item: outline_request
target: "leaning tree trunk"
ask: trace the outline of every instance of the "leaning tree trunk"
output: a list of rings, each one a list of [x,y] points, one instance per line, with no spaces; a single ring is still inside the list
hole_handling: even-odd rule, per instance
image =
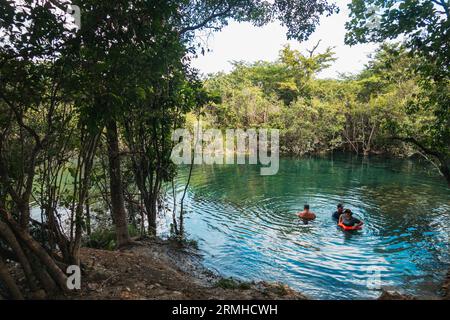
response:
[[[35,240],[31,236],[27,230],[23,230],[18,222],[14,220],[11,214],[4,209],[0,207],[0,237],[5,245],[10,248],[6,250],[10,257],[21,265],[29,287],[34,297],[38,297],[42,298],[57,291],[65,292],[67,288],[67,277],[49,253]],[[23,295],[18,288],[8,271],[4,262],[1,260],[0,271],[0,280],[7,288],[12,298],[17,299],[23,298]]]
[[[121,176],[119,152],[118,134],[117,125],[114,120],[110,120],[107,124],[106,132],[108,145],[109,170],[110,180],[110,190],[112,213],[114,220],[116,229],[117,245],[119,247],[126,245],[130,243],[130,239],[128,231],[127,215],[125,209],[123,187]]]
[[[33,270],[29,261],[28,260],[24,251],[20,245],[14,234],[11,230],[8,225],[1,221],[0,222],[0,236],[11,248],[14,254],[15,260],[21,264],[24,274],[28,282],[29,287],[33,292],[38,290],[33,274]]]
[[[426,157],[428,161],[431,161],[437,168],[441,174],[445,179],[450,188],[450,160],[447,154],[439,152],[428,147],[424,144],[416,139],[412,137],[394,137],[396,136],[390,138],[393,140],[395,140],[413,144],[414,145],[427,155],[436,158],[439,163],[432,161]]]
[[[13,219],[9,213],[4,210],[1,210],[4,218],[9,226],[16,236],[27,250],[31,252],[35,257],[39,259],[40,264],[45,268],[48,273],[58,286],[63,291],[67,289],[67,277],[63,272],[57,265],[53,259],[39,243],[31,237],[31,235],[26,231],[22,230],[17,222]]]
[[[14,280],[10,275],[7,268],[6,264],[4,262],[2,257],[0,255],[0,280],[6,287],[9,292],[9,293],[13,299],[18,300],[23,300],[24,298],[20,290]]]

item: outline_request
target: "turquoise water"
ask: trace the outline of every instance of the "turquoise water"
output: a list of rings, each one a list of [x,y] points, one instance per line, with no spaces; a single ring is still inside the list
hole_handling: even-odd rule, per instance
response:
[[[186,208],[186,229],[189,238],[197,240],[206,265],[224,275],[246,280],[266,280],[284,282],[315,299],[340,299],[373,298],[379,296],[381,287],[390,288],[424,297],[435,297],[449,265],[450,191],[444,181],[424,163],[410,160],[365,159],[341,155],[332,157],[300,159],[280,159],[280,171],[274,176],[260,176],[258,165],[237,165],[195,166],[185,202]],[[330,217],[338,202],[342,202],[366,222],[363,230],[351,233],[341,231]],[[309,203],[318,218],[307,226],[298,220],[295,213],[301,210],[304,203]],[[180,168],[180,177],[176,187],[180,193],[188,174],[186,168]]]

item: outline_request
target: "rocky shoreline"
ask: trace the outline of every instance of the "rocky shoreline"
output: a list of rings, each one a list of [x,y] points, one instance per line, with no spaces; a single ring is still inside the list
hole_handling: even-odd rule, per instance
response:
[[[169,300],[240,300],[308,300],[307,296],[283,284],[262,281],[258,282],[242,282],[234,279],[224,278],[203,266],[202,257],[195,248],[175,241],[157,239],[137,241],[135,245],[116,251],[111,251],[88,248],[81,248],[81,258],[84,272],[81,290],[60,298],[67,299],[146,299]],[[420,298],[411,296],[388,290],[382,290],[378,300],[415,300]],[[450,271],[442,287],[443,299],[450,299]]]
[[[446,279],[445,280],[442,286],[441,291],[442,289],[443,299],[446,300],[450,300],[450,269],[447,273]]]
[[[257,282],[244,282],[229,278],[225,278],[203,266],[202,257],[194,247],[169,240],[155,239],[143,239],[136,241],[131,246],[114,251],[90,248],[81,248],[81,257],[82,271],[81,290],[75,290],[63,295],[52,297],[52,299],[71,300],[215,300],[307,300],[308,297],[284,284],[263,281]],[[377,300],[415,300],[421,298],[411,296],[388,290],[382,290]],[[442,287],[442,299],[450,300],[450,270]],[[11,265],[17,278],[24,278],[20,271]]]
[[[291,300],[304,300],[308,297],[282,284],[263,282],[241,282],[236,280],[223,278],[203,267],[201,263],[201,257],[192,249],[181,245],[173,241],[153,240],[145,240],[127,248],[116,251],[111,251],[88,248],[81,248],[81,259],[83,267],[82,283],[81,290],[59,298],[68,299],[159,299],[163,300],[208,299],[224,300],[229,299],[247,299],[270,300],[278,299]]]

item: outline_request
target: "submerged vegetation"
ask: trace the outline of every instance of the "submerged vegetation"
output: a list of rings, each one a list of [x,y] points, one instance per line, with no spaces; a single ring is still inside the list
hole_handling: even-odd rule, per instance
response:
[[[327,1],[298,0],[269,2],[256,0],[178,1],[78,0],[72,1],[0,0],[0,284],[0,296],[10,298],[47,297],[67,291],[66,266],[80,263],[80,249],[83,244],[110,249],[132,245],[134,234],[155,236],[158,216],[165,206],[161,187],[176,177],[176,166],[170,161],[172,129],[184,126],[188,113],[199,114],[203,109],[212,124],[222,127],[272,127],[282,129],[282,152],[300,154],[340,149],[365,154],[376,152],[406,153],[405,143],[434,163],[450,184],[449,149],[450,134],[448,53],[449,5],[444,1],[403,1],[399,9],[383,8],[383,22],[376,33],[364,26],[368,8],[365,1],[352,1],[348,40],[349,44],[373,40],[382,42],[398,35],[407,35],[405,42],[400,46],[384,45],[362,73],[339,80],[319,80],[314,76],[333,61],[332,50],[306,55],[286,47],[281,52],[279,61],[252,64],[238,63],[230,75],[221,74],[202,81],[190,64],[192,58],[204,51],[194,35],[200,30],[220,30],[231,19],[250,22],[259,26],[277,20],[286,25],[289,39],[304,40],[313,32],[320,16],[336,13],[336,6]],[[182,202],[172,212],[173,237],[182,239],[184,234]],[[15,261],[25,275],[27,291],[19,287],[8,268],[8,261]],[[66,6],[71,2],[81,9],[81,26],[75,26],[66,13]]]

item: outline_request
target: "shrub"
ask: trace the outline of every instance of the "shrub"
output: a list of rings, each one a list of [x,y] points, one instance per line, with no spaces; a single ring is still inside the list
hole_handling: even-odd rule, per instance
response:
[[[116,249],[116,235],[114,226],[107,229],[101,228],[94,230],[84,243],[84,246],[97,249],[112,250]],[[133,226],[129,224],[128,228],[130,236],[138,236],[138,230]]]
[[[217,287],[225,289],[234,289],[247,290],[251,288],[251,283],[247,282],[243,282],[232,278],[222,278],[214,285]]]

